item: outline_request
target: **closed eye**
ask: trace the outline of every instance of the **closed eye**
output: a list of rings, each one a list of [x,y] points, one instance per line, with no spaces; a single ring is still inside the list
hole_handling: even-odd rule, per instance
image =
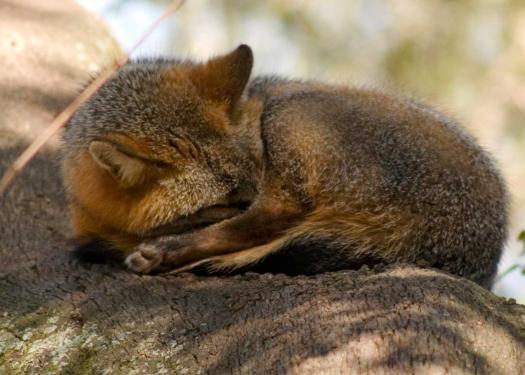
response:
[[[178,138],[173,138],[168,140],[169,144],[182,156],[186,158],[190,158],[197,159],[200,155],[199,148],[195,144],[188,140],[177,137]]]
[[[172,139],[169,139],[168,141],[171,146],[180,154],[184,154],[183,153],[180,147],[178,142]]]

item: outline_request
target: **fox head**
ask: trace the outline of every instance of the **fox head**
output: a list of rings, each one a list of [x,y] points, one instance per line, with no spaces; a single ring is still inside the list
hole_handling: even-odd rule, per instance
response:
[[[257,134],[246,128],[254,121],[244,121],[241,96],[249,79],[253,63],[253,54],[248,46],[242,45],[230,53],[199,64],[187,61],[160,60],[144,60],[127,64],[100,88],[97,93],[80,108],[68,124],[64,136],[63,177],[69,196],[75,236],[80,239],[102,238],[122,249],[130,249],[149,231],[213,206],[229,206],[247,202],[255,195],[254,176],[258,167],[258,148],[249,134]]]

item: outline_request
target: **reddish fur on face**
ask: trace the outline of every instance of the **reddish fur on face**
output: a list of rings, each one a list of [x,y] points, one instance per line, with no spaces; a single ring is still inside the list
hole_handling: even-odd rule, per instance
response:
[[[96,239],[102,239],[116,248],[126,253],[130,253],[142,240],[140,236],[129,233],[120,232],[106,225],[91,215],[78,204],[72,203],[70,206],[71,217],[76,240],[80,243],[86,243]]]
[[[129,250],[139,242],[143,234],[154,227],[164,224],[170,219],[177,216],[176,204],[170,208],[169,201],[173,199],[173,192],[168,192],[166,186],[158,181],[175,176],[187,159],[202,164],[208,163],[198,147],[193,142],[178,134],[167,136],[167,129],[163,129],[167,144],[160,144],[158,138],[131,134],[125,131],[116,131],[120,122],[126,122],[127,113],[120,107],[122,117],[90,139],[85,139],[85,147],[68,153],[63,163],[64,181],[71,198],[70,206],[75,236],[78,240],[102,239],[122,250]],[[188,100],[196,105],[202,118],[198,126],[209,126],[209,132],[227,136],[232,132],[231,124],[236,120],[236,106],[249,79],[253,59],[250,48],[242,45],[230,54],[217,57],[203,64],[172,64],[169,69],[162,69],[161,78],[152,82],[151,88],[155,90],[159,99],[167,99],[165,103],[146,103],[154,109],[157,104],[162,112],[170,107],[171,101]],[[198,118],[194,112],[181,111],[185,113],[175,113],[183,127],[189,125]],[[120,170],[110,163],[105,164],[112,152],[116,153],[118,163],[130,159],[129,165],[131,170]],[[98,111],[87,116],[80,116],[76,126],[88,127],[100,116]],[[197,195],[185,203],[198,205],[211,199]],[[194,95],[189,99],[184,96],[178,97],[174,94],[182,91]],[[107,108],[108,112],[116,113],[116,108]],[[148,124],[148,116],[144,116],[143,124]]]
[[[163,172],[150,167],[145,170],[142,182],[132,187],[124,187],[107,171],[101,168],[93,159],[89,152],[85,151],[74,158],[66,160],[64,164],[64,180],[72,198],[71,211],[74,233],[76,238],[86,240],[92,238],[100,238],[106,240],[119,249],[130,249],[140,241],[141,235],[156,224],[150,219],[150,213],[158,210],[158,205],[163,201],[164,189],[155,182],[168,172]],[[118,135],[113,135],[107,138],[122,142],[139,154],[146,156],[147,146],[127,137]],[[164,156],[156,154],[157,158]]]

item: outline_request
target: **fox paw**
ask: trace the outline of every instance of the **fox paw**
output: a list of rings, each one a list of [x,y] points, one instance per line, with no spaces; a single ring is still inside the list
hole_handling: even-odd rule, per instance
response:
[[[153,246],[143,244],[138,247],[138,250],[128,256],[125,260],[125,264],[128,268],[137,273],[147,274],[158,269],[163,260],[164,252]]]

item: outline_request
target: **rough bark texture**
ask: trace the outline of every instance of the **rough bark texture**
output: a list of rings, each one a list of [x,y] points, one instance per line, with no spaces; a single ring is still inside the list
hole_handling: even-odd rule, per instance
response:
[[[113,266],[82,266],[69,256],[67,212],[54,147],[48,147],[27,168],[0,202],[0,373],[189,373],[335,373],[412,373],[525,374],[525,307],[498,297],[472,283],[434,271],[402,266],[379,271],[340,272],[310,277],[247,274],[243,276],[212,278],[191,276],[137,276]],[[1,65],[0,171],[4,169],[25,144],[74,96],[75,89],[89,76],[90,69],[106,64],[118,48],[98,20],[69,1],[34,1],[0,1]]]

